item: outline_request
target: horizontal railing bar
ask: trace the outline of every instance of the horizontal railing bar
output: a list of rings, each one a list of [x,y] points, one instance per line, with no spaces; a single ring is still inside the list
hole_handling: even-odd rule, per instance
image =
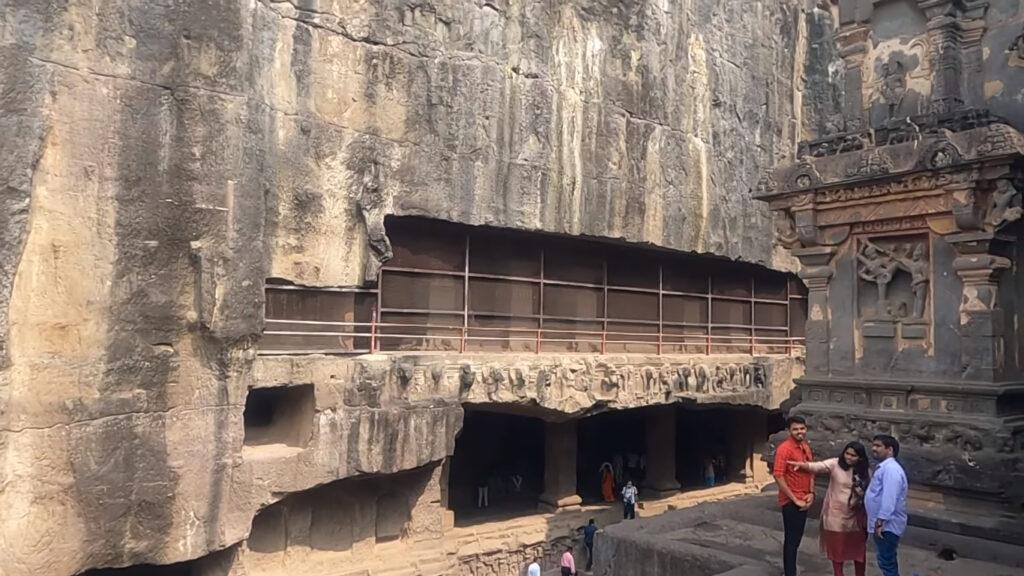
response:
[[[548,332],[587,334],[607,334],[653,336],[657,336],[659,332],[644,332],[613,330],[604,331],[596,330],[577,330],[566,328],[549,327],[541,329],[534,327],[497,326],[468,326],[467,330],[476,331],[527,332],[527,333]],[[364,323],[335,323],[338,325],[364,327],[376,326],[378,328],[417,328],[443,330],[462,330],[463,326],[449,325],[395,323]],[[766,339],[781,338],[797,340],[804,340],[799,337],[785,337],[761,335],[737,334],[711,334],[710,338],[751,339],[749,338]],[[663,336],[671,338],[690,337],[705,339],[709,336],[705,333],[680,334],[668,332],[661,332]],[[753,327],[757,330],[783,332],[787,329],[767,327]],[[287,332],[292,332],[298,334],[312,334],[317,331],[309,331],[296,330]],[[360,332],[324,332],[328,334],[363,334]],[[264,333],[276,333],[281,331],[268,330]],[[719,325],[713,325],[712,329],[723,327]],[[736,327],[746,329],[750,327]]]
[[[265,290],[279,290],[300,291],[323,292],[358,293],[378,293],[378,289],[371,288],[351,287],[313,287],[292,285],[264,284]]]
[[[781,337],[760,337],[752,339],[748,337],[718,336],[711,339],[712,345],[741,345],[748,346],[752,342],[756,345],[760,343],[766,346],[781,345],[800,345],[801,339]],[[369,338],[372,333],[362,332],[357,333],[269,331],[264,334],[275,336],[342,337],[346,339],[363,338]],[[377,337],[381,339],[401,339],[448,340],[461,338],[460,334],[396,334],[378,333]],[[466,341],[478,340],[535,341],[534,337],[509,336],[505,337],[487,336],[465,336]],[[588,341],[600,342],[600,339],[586,338],[567,339],[563,338],[552,338],[547,335],[576,334],[576,333],[553,330],[541,335],[541,340],[546,341]],[[668,344],[704,344],[709,340],[705,337],[696,337],[689,339],[680,339],[662,340]],[[641,340],[607,339],[609,343],[625,343],[656,344],[658,339]],[[630,333],[615,333],[621,336],[648,336],[648,334]],[[779,344],[783,342],[790,342],[793,344]]]
[[[284,323],[291,324],[314,325],[326,325],[349,326],[371,325],[371,322],[354,322],[332,321],[297,320],[291,320],[276,318],[266,318],[266,323]]]

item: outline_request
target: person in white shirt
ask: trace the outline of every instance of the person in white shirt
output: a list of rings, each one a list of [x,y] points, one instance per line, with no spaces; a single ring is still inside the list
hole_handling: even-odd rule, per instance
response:
[[[527,572],[527,576],[541,576],[541,570],[539,564],[535,561],[529,565]]]
[[[632,481],[627,481],[626,486],[622,489],[623,507],[624,519],[635,519],[635,508],[638,492]]]

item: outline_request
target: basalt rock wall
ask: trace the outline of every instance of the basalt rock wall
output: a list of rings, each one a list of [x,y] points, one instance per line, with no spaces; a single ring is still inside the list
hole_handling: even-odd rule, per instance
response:
[[[456,406],[348,406],[344,400],[314,406],[320,424],[356,447],[318,455],[313,475],[257,474],[243,456],[243,408],[253,377],[254,345],[262,328],[263,283],[269,276],[317,286],[355,285],[370,277],[389,249],[381,227],[386,214],[413,214],[471,223],[624,239],[766,263],[773,262],[768,211],[748,196],[761,171],[792,151],[800,130],[800,92],[794,80],[805,26],[798,1],[538,1],[154,0],[0,0],[0,329],[0,564],[5,574],[72,574],[90,567],[176,562],[226,548],[245,537],[256,509],[284,493],[349,476],[423,466],[449,454],[462,411]],[[426,428],[442,431],[435,442],[394,442],[402,454],[356,458],[377,438],[404,438]],[[345,380],[337,384],[358,398],[366,382]]]

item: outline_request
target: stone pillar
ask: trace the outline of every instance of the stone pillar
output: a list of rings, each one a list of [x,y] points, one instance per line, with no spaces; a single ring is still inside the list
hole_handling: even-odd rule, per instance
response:
[[[577,460],[577,420],[559,423],[545,422],[545,457],[544,490],[540,497],[542,506],[555,509],[579,505],[583,501],[576,492],[577,482],[576,466]]]
[[[645,423],[646,435],[646,468],[645,493],[652,497],[658,498],[673,495],[679,491],[681,487],[676,478],[676,412],[674,406],[656,406],[649,409]]]
[[[454,528],[455,522],[455,518],[454,511],[451,509],[449,487],[451,462],[452,458],[448,457],[443,460],[441,467],[439,484],[440,500],[442,519],[441,531],[445,532]]]
[[[830,353],[828,287],[833,271],[831,261],[835,251],[834,247],[817,247],[793,249],[792,253],[801,261],[800,277],[808,287],[808,309],[806,325],[806,372],[808,376],[821,376],[829,374],[829,357]]]
[[[1006,317],[997,300],[999,275],[1012,264],[1008,258],[992,253],[1013,240],[991,232],[969,232],[947,236],[946,240],[956,249],[959,255],[953,262],[953,267],[963,284],[960,308],[960,332],[962,344],[961,352],[965,379],[992,381],[1001,375],[1004,364],[1004,332],[1006,328]]]

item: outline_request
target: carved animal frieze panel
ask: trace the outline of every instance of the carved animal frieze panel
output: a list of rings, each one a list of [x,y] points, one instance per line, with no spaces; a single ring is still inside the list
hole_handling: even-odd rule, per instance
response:
[[[558,410],[575,411],[600,403],[628,406],[640,406],[674,401],[678,398],[695,398],[755,393],[772,387],[772,362],[740,360],[718,361],[712,356],[683,362],[663,362],[659,364],[631,364],[588,359],[561,360],[550,365],[539,362],[517,360],[506,364],[493,361],[478,363],[465,362],[442,365],[438,362],[417,366],[408,361],[392,362],[390,375],[381,376],[381,381],[392,381],[399,394],[417,391],[417,396],[428,396],[427,386],[435,393],[448,389],[463,402],[512,403],[535,404]],[[359,390],[365,390],[370,384],[365,383]]]

